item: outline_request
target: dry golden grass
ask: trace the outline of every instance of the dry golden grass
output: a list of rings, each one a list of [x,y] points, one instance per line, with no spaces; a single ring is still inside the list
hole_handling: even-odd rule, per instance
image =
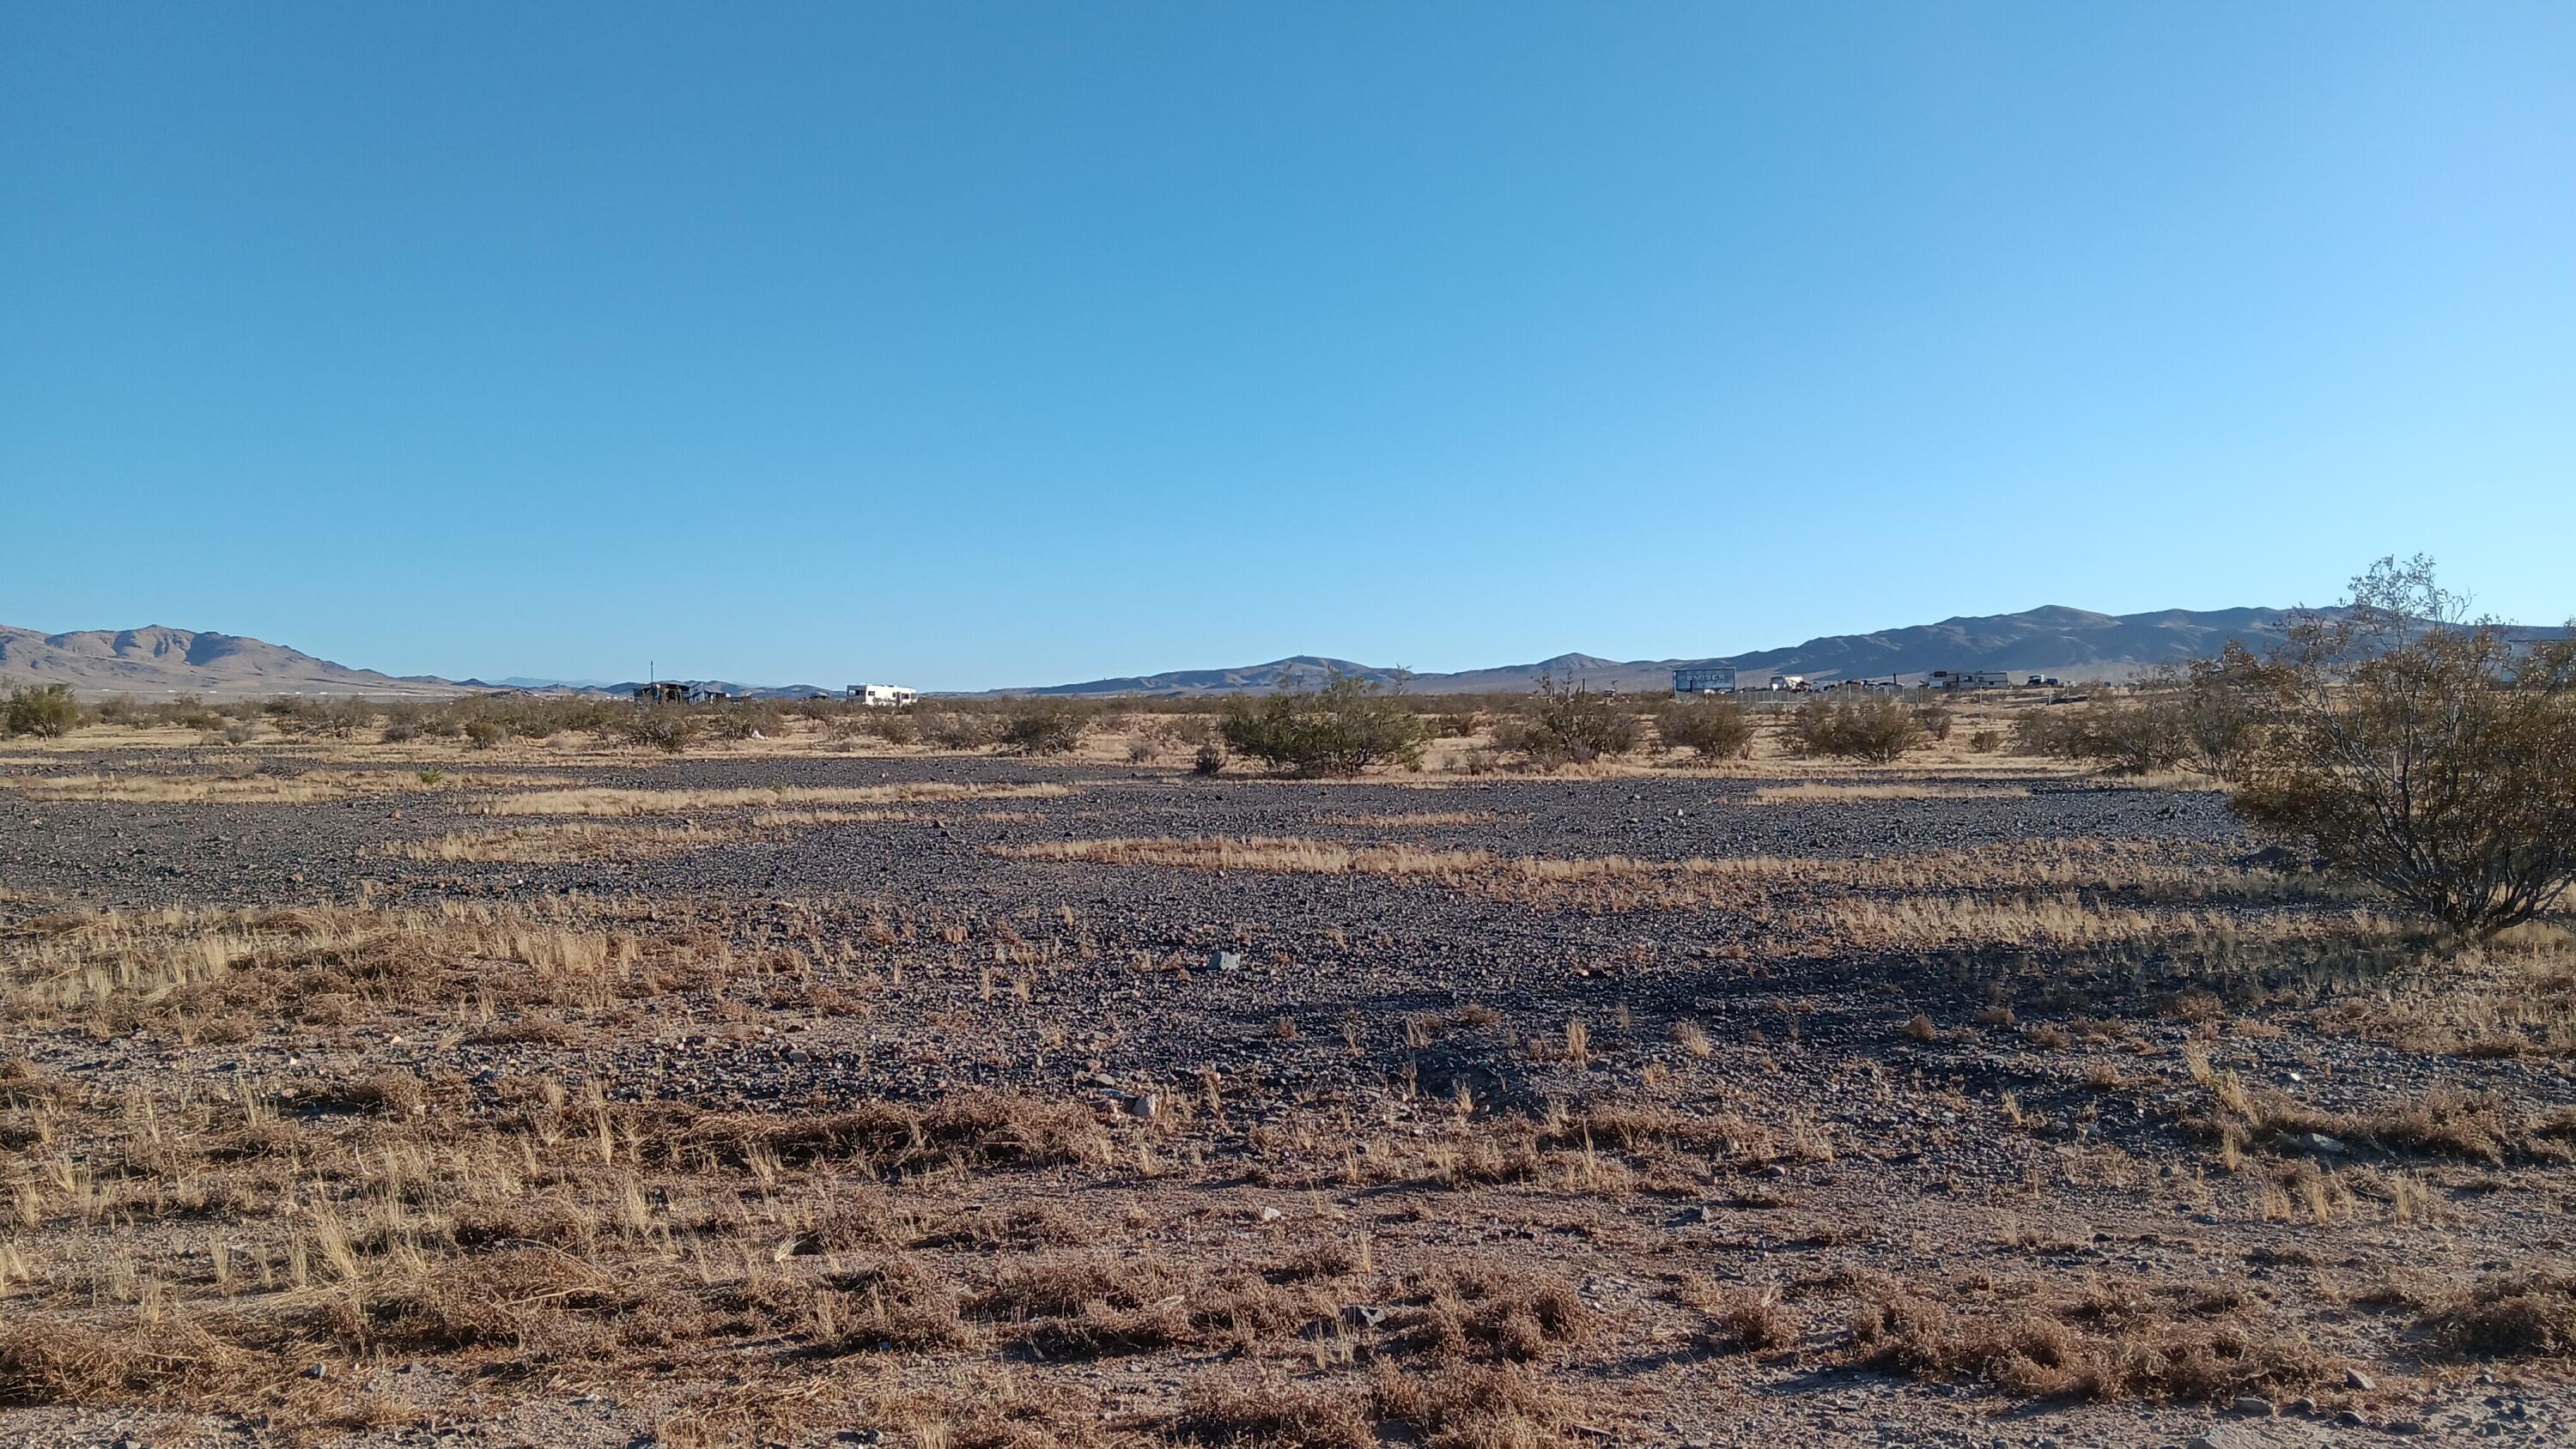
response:
[[[2312,886],[2280,876],[2176,863],[2150,844],[2049,842],[1880,858],[1699,857],[1676,861],[1512,856],[1485,850],[1436,850],[1398,844],[1357,846],[1305,838],[1204,836],[1051,840],[993,847],[1004,858],[1208,870],[1407,878],[1539,908],[1597,913],[1707,908],[1758,909],[1785,893],[1834,892],[1774,939],[1775,946],[1802,937],[1872,949],[1966,945],[2033,947],[2184,938],[2221,952],[2242,941],[2323,940],[2345,931],[2383,942],[2397,934],[2390,923],[2367,914],[2269,916],[2241,926],[2220,913],[2173,910],[2172,903],[2214,898],[2303,899]]]
[[[113,1037],[232,1018],[305,1060],[256,1073],[148,1072],[111,1090],[81,1073],[0,1069],[1,1390],[14,1404],[252,1414],[283,1438],[470,1415],[649,1370],[670,1384],[669,1443],[806,1438],[834,1423],[881,1423],[954,1444],[1571,1443],[1581,1425],[1634,1429],[1633,1399],[1785,1370],[1787,1350],[2026,1397],[2216,1400],[2241,1392],[2330,1391],[2344,1360],[2306,1344],[2289,1309],[2208,1284],[1918,1274],[1897,1286],[1855,1266],[1890,1251],[1864,1197],[1810,1208],[1852,1163],[1854,1192],[1884,1192],[1877,1128],[1740,1088],[1661,1098],[1629,1085],[1531,1114],[1442,1098],[1404,1127],[1211,1074],[1142,1118],[1093,1093],[956,1090],[919,1102],[765,1095],[714,1108],[596,1072],[608,1031],[672,1039],[671,1019],[749,1049],[815,1017],[816,966],[821,942],[861,938],[924,971],[976,933],[958,920],[824,918],[801,902],[763,942],[721,903],[567,898],[532,904],[0,916],[0,1007],[37,1042],[64,1021]],[[1606,1008],[1515,1022],[1472,1003],[1404,1023],[1408,1052],[1451,1032],[1512,1040],[1516,1061],[1609,1080],[1667,1026]],[[2426,1313],[2461,1353],[2551,1353],[2569,1299],[2554,1279],[2511,1280]],[[2418,1224],[2443,1210],[2422,1182],[2289,1170],[2270,1186],[2286,1223],[2352,1224],[2356,1198]],[[1729,1248],[1796,1242],[1798,1282],[1715,1283],[1699,1244],[1713,1231]],[[365,1365],[428,1364],[418,1383],[472,1383],[476,1398],[411,1404],[367,1395]],[[1177,1390],[1143,1407],[1102,1398],[1095,1365],[1140,1358]],[[446,1068],[450,1038],[530,1047],[497,1081]],[[1755,1059],[1676,1020],[1681,1072]],[[982,921],[997,948],[1078,924],[1072,910]],[[2000,1259],[2094,1241],[2053,1227],[1972,1251]],[[1638,1384],[1602,1367],[1667,1353],[1699,1378]],[[1870,1071],[1864,1090],[1942,1102],[1948,1089]],[[1984,1197],[1902,1208],[1992,1228]],[[378,1042],[438,1040],[416,1071],[384,1065]],[[1700,1214],[1678,1259],[1665,1220],[1684,1203]],[[1914,1034],[1925,1051],[1974,1043],[1966,1026]],[[571,839],[628,828],[573,822],[521,829]],[[1643,1308],[1622,1283],[1677,1283]],[[579,1049],[548,1057],[546,1029]]]
[[[1353,847],[1315,840],[1263,837],[1121,837],[1040,842],[995,848],[995,853],[1011,859],[1084,861],[1098,864],[1163,866],[1208,870],[1250,870],[1307,874],[1448,875],[1491,867],[1503,858],[1486,851],[1430,851],[1407,846]]]
[[[1497,812],[1488,811],[1440,811],[1339,814],[1318,817],[1318,823],[1368,829],[1391,829],[1464,826],[1494,823],[1501,818]]]
[[[925,811],[894,809],[800,809],[764,811],[753,814],[750,823],[756,828],[797,828],[831,824],[858,823],[931,823],[940,818]]]
[[[1858,784],[1815,782],[1757,788],[1747,799],[1750,804],[1856,803],[1886,801],[1917,801],[1943,799],[1985,799],[2028,795],[2024,788],[1987,786],[1978,788],[1911,782]]]
[[[2211,1299],[2205,1284],[2152,1286],[2124,1283],[2015,1303],[1989,1291],[1892,1289],[1868,1305],[1854,1320],[1848,1344],[1855,1360],[1883,1372],[1929,1380],[1977,1376],[2019,1397],[2114,1401],[2123,1399],[2225,1401],[2241,1393],[2293,1392],[2339,1381],[2343,1365],[2309,1344],[2226,1321],[2221,1315],[2244,1302],[2236,1298]]]
[[[610,826],[581,822],[511,827],[489,831],[452,833],[433,840],[404,842],[388,849],[407,860],[531,864],[556,864],[595,860],[634,860],[707,848],[740,839],[739,831],[689,824],[671,827]]]
[[[927,782],[855,787],[797,787],[673,790],[594,788],[519,792],[479,801],[472,807],[479,813],[507,816],[572,816],[617,817],[745,807],[853,806],[981,800],[1059,798],[1072,793],[1068,786],[1054,783],[991,785]]]
[[[2144,942],[2166,944],[2201,962],[2219,962],[2248,949],[2299,941],[2385,947],[2409,935],[2397,922],[2370,912],[2273,914],[2250,920],[2217,911],[2151,910],[2108,904],[2073,893],[2017,894],[2004,900],[1963,896],[1921,896],[1890,899],[1848,898],[1835,902],[1824,926],[1847,945],[1874,949],[2011,948],[2073,948]]]
[[[2223,792],[2232,790],[2234,786],[2215,777],[2190,770],[2167,770],[2132,774],[2105,772],[2093,776],[2093,783],[2120,788],[2193,792]]]
[[[943,899],[350,900],[295,909],[82,911],[0,895],[0,1011],[25,1059],[0,1056],[0,1398],[17,1407],[250,1415],[283,1443],[459,1420],[654,1375],[662,1443],[806,1442],[856,1422],[950,1449],[1194,1444],[1528,1446],[1654,1436],[1665,1415],[1755,1382],[1854,1365],[2016,1397],[2228,1401],[2235,1392],[2335,1394],[2345,1354],[2385,1351],[2339,1288],[2288,1271],[2238,1294],[2234,1234],[2331,1235],[2334,1262],[2371,1258],[2381,1230],[2445,1269],[2531,1243],[2475,1237],[2563,1193],[2576,1115],[2468,1093],[2320,1116],[2232,1076],[2288,1022],[2239,1001],[2012,1033],[2012,1011],[1942,992],[1952,953],[2019,949],[2057,973],[2084,954],[2226,965],[2288,942],[2344,953],[2388,926],[2308,882],[2248,874],[2162,842],[2037,843],[1879,858],[1569,859],[1305,839],[1144,838],[1019,843],[986,917]],[[1372,1021],[1326,1000],[1259,998],[1230,1029],[1280,1065],[1384,1051],[1385,1100],[1292,1095],[1263,1063],[1129,1078],[1138,1030],[1099,1008],[1138,939],[1055,863],[1386,877],[1559,911],[1739,908],[1772,939],[1691,958],[1624,953],[1578,997],[1418,996]],[[561,791],[525,819],[410,846],[432,859],[528,861],[674,849],[795,825],[917,820],[979,788],[874,791]],[[2576,1292],[2537,1271],[2422,1300],[2422,1342],[2459,1354],[2565,1356]],[[949,1087],[903,1102],[850,1095],[850,1077],[797,1074],[812,1062],[1043,1083],[1027,1095]],[[2556,1001],[2566,942],[2525,933],[2476,988]],[[2196,1144],[2144,1163],[2079,1130],[2115,1120],[2133,1151],[2190,1109],[2243,1176],[2203,1175]],[[1233,922],[1232,942],[1281,965],[1375,927]],[[1871,985],[1777,955],[1932,952]],[[2004,1170],[1895,1189],[1927,1140]],[[2291,1138],[2319,1129],[2415,1165],[2304,1162]],[[2002,1103],[1947,1070],[1983,1049],[2017,1063]],[[1458,1054],[1493,1058],[1502,1092],[1414,1075]],[[2143,1227],[2166,1269],[2087,1276]],[[2549,1032],[2494,1014],[2441,1022],[2460,1042]],[[1489,821],[1463,811],[1337,817],[1365,829]],[[2226,1212],[2180,1250],[2171,1214],[2183,1200]],[[1088,1083],[1101,1072],[1160,1103],[1141,1114]],[[1563,1104],[1519,1106],[1522,1074]],[[651,817],[744,807],[709,824]],[[1994,1231],[2000,1205],[2038,1229]]]
[[[311,771],[293,775],[250,773],[191,776],[89,774],[70,776],[0,778],[0,784],[41,801],[96,801],[120,803],[295,804],[383,794],[516,788],[559,781],[516,774],[451,773],[444,771],[363,770],[359,771]]]

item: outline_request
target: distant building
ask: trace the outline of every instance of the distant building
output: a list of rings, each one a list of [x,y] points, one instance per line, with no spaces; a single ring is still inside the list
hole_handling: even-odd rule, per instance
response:
[[[1737,670],[1730,666],[1709,666],[1674,669],[1672,691],[1678,696],[1712,693],[1732,693],[1737,687]]]
[[[687,683],[673,681],[654,681],[636,686],[632,692],[635,703],[687,703],[694,692]]]
[[[907,707],[918,703],[919,692],[913,688],[878,684],[853,684],[848,691],[848,698],[869,707]]]
[[[1927,679],[1927,688],[1954,690],[2001,689],[2013,687],[2013,681],[2009,673],[2004,671],[1959,671],[1935,670]]]

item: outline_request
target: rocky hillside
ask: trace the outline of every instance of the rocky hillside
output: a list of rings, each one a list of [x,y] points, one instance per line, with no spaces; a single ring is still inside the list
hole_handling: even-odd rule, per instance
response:
[[[51,634],[0,625],[0,683],[65,684],[84,695],[131,694],[144,699],[186,694],[215,698],[302,692],[394,697],[455,694],[465,686],[430,677],[395,678],[376,671],[355,669],[254,638],[157,626]]]
[[[1960,618],[1863,634],[1825,636],[1787,647],[1712,658],[1620,661],[1575,652],[1524,664],[1453,673],[1412,675],[1408,687],[1419,693],[1527,691],[1543,676],[1626,690],[1664,689],[1674,667],[1734,664],[1754,684],[1776,674],[1796,674],[1820,681],[1873,676],[1921,676],[1936,670],[2003,670],[2090,679],[2126,677],[2155,664],[2217,654],[2231,637],[2259,650],[2279,640],[2291,611],[2264,607],[2206,611],[2170,610],[2121,616],[2048,605],[2016,614]],[[1392,671],[1339,660],[1300,656],[1263,665],[1106,679],[1013,692],[1082,695],[1136,694],[1179,695],[1267,690],[1318,679],[1328,671],[1392,680]]]

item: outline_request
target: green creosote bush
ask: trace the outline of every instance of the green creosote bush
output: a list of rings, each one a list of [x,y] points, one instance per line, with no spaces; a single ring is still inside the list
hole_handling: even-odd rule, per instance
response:
[[[77,727],[81,720],[81,711],[69,688],[60,684],[16,688],[12,691],[0,716],[0,725],[8,735],[31,735],[43,738],[61,737]]]
[[[1751,714],[1740,701],[1729,698],[1700,698],[1668,702],[1657,714],[1657,733],[1667,747],[1690,749],[1707,761],[1749,756],[1756,733]]]
[[[1419,768],[1430,732],[1399,693],[1376,681],[1348,675],[1334,677],[1317,689],[1290,689],[1259,697],[1240,696],[1226,702],[1217,729],[1225,744],[1234,751],[1292,773],[1309,776],[1346,776],[1384,765]],[[1213,745],[1201,747],[1197,769],[1212,774],[1223,765],[1222,753],[1211,754]]]
[[[1819,698],[1804,700],[1790,716],[1789,731],[1792,740],[1805,754],[1891,763],[1925,742],[1924,727],[1913,711],[1892,695],[1876,694],[1863,699],[1832,702]]]
[[[1636,749],[1641,733],[1637,718],[1615,695],[1593,691],[1579,682],[1568,688],[1543,675],[1536,692],[1521,700],[1517,709],[1496,723],[1496,746],[1523,754],[1530,762],[1545,767],[1588,763],[1603,756],[1623,756]]]

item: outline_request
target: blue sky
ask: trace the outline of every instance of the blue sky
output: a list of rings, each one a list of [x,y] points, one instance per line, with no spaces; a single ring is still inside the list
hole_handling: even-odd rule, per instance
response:
[[[1687,657],[2050,602],[2115,611],[2327,600],[2372,556],[2426,550],[2499,614],[2555,622],[2576,604],[2576,5],[2553,4],[1185,5],[4,4],[0,33],[0,622],[54,630],[162,623],[251,634],[392,672],[630,677],[642,673],[973,688],[1323,653],[1431,671],[1591,653]]]

